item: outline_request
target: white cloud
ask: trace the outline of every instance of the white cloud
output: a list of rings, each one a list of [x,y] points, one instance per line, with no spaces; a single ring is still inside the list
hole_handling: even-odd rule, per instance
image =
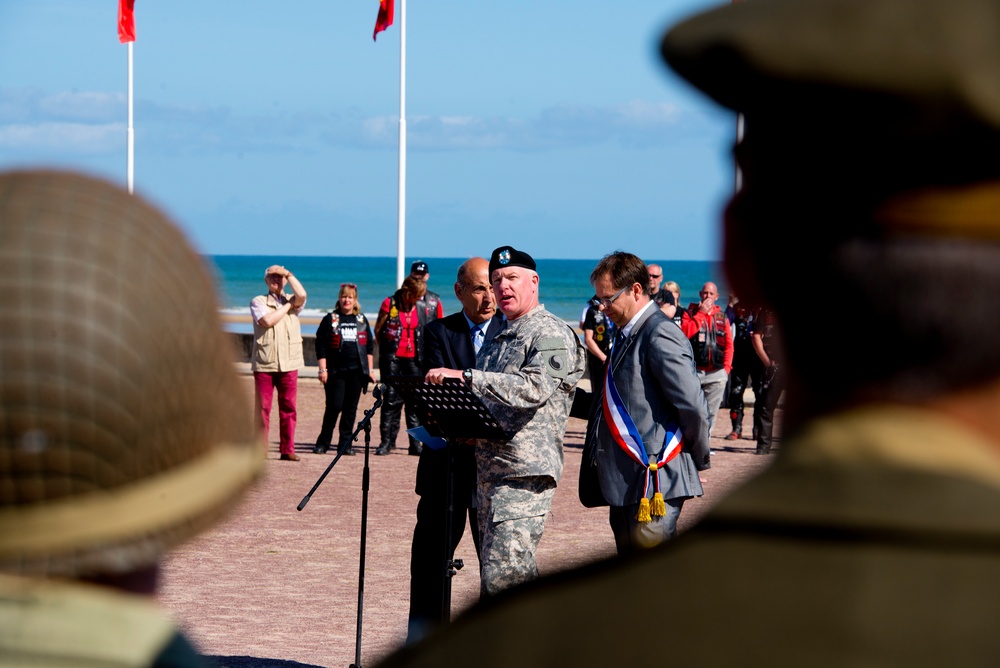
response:
[[[53,95],[41,97],[37,102],[37,110],[44,117],[58,119],[100,122],[120,118],[126,113],[126,96],[121,93],[111,93],[87,92],[83,93],[71,92],[64,92]]]
[[[0,147],[17,151],[34,150],[46,152],[51,151],[70,153],[100,154],[122,149],[125,143],[125,123],[90,124],[76,123],[44,122],[36,124],[20,124],[0,125]]]
[[[607,144],[638,148],[669,143],[690,117],[672,103],[636,100],[617,106],[564,105],[542,109],[534,118],[486,117],[453,114],[411,116],[407,122],[408,144],[413,150],[450,151],[503,150],[533,152]],[[363,117],[353,111],[340,114],[300,112],[259,115],[240,113],[225,107],[170,106],[137,99],[135,125],[145,151],[156,152],[314,152],[319,144],[392,150],[398,142],[398,118],[390,116]],[[120,149],[124,137],[125,99],[122,93],[70,92],[48,94],[36,89],[0,89],[0,146],[28,151],[33,149],[93,153]]]

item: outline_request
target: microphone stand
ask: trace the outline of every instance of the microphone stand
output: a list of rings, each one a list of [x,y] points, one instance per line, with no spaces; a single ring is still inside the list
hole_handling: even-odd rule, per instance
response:
[[[452,549],[454,506],[454,452],[455,445],[450,443],[447,447],[446,466],[447,494],[446,493],[445,558],[443,565],[442,611],[441,615],[442,625],[450,625],[451,615],[452,579],[464,565],[463,559],[454,559],[454,553]]]
[[[371,418],[382,405],[385,386],[378,382],[373,389],[372,394],[375,402],[371,408],[365,411],[349,442],[356,442],[360,431],[365,430],[365,452],[362,487],[362,509],[359,575],[357,606],[355,660],[349,668],[361,668],[361,650],[366,550],[368,505],[370,482],[370,460]],[[313,495],[342,456],[344,448],[340,448],[337,455],[297,506],[297,511],[302,511]]]

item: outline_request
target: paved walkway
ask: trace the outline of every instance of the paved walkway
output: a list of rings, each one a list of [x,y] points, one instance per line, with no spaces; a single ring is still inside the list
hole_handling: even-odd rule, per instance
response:
[[[160,600],[202,650],[228,668],[322,666],[350,666],[355,658],[363,455],[342,458],[302,512],[295,509],[333,457],[311,454],[311,444],[319,430],[324,404],[323,392],[314,375],[300,378],[297,439],[301,462],[286,462],[277,460],[277,413],[273,416],[265,478],[249,494],[239,510],[216,527],[171,554],[163,569]],[[371,666],[405,640],[408,600],[409,551],[417,499],[413,488],[417,458],[408,456],[403,438],[398,449],[385,458],[372,456],[366,557],[362,665]],[[605,509],[583,509],[576,496],[585,422],[572,418],[567,429],[565,469],[537,556],[541,572],[550,573],[614,554],[614,547]],[[721,411],[713,437],[713,468],[704,473],[706,496],[686,504],[679,523],[683,531],[729,489],[766,466],[768,458],[754,456],[752,441],[722,441],[729,428],[728,415]],[[473,604],[478,596],[477,560],[468,533],[456,553],[467,565],[453,580],[453,612]],[[243,389],[252,398],[252,379],[243,377]],[[371,394],[362,397],[361,409],[372,406]],[[372,451],[379,442],[376,415]],[[750,433],[748,412],[744,433]]]

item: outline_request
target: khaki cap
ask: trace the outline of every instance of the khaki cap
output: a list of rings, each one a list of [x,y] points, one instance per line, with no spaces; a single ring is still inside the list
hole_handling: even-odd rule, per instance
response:
[[[78,576],[124,572],[154,564],[166,549],[205,527],[231,506],[260,472],[264,450],[254,430],[247,396],[233,372],[233,351],[222,330],[213,285],[204,263],[173,224],[145,201],[101,180],[57,171],[0,173],[0,266],[4,267],[4,326],[0,328],[0,570],[24,574]]]
[[[995,159],[1000,146],[1000,3],[990,0],[750,0],[702,13],[671,28],[661,42],[661,53],[673,69],[721,104],[746,114],[748,141],[757,135],[757,156],[763,156],[774,183],[764,183],[768,197],[825,195],[835,209],[871,212],[878,226],[974,236],[1000,237],[1000,185],[1000,160]]]

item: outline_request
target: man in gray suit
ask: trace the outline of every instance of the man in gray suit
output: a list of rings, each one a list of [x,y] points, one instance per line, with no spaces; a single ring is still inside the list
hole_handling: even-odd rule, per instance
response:
[[[603,396],[596,427],[591,430],[601,490],[611,507],[609,517],[619,555],[660,543],[676,534],[677,520],[685,500],[703,494],[698,472],[710,467],[707,406],[696,374],[691,347],[681,331],[655,306],[648,293],[648,269],[636,255],[618,251],[603,258],[590,276],[601,308],[619,328],[602,392],[595,387],[595,396]]]

